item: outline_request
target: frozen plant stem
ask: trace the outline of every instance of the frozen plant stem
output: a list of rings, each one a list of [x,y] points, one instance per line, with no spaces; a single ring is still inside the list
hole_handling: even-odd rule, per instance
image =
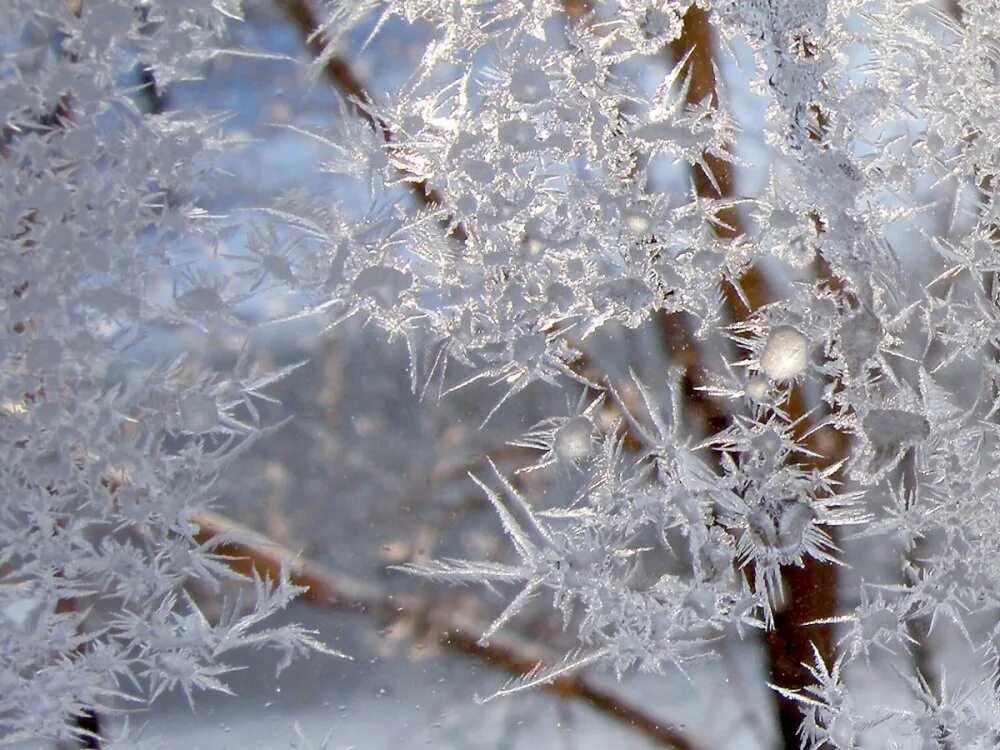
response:
[[[687,408],[698,416],[703,437],[718,432],[730,424],[731,416],[714,401],[698,389],[704,385],[702,371],[705,365],[684,315],[661,312],[654,313],[666,354],[684,369],[683,387],[685,391]],[[691,6],[684,17],[682,34],[666,53],[676,62],[687,56],[690,81],[686,99],[689,106],[708,101],[718,104],[713,57],[714,41],[708,13],[697,6]],[[696,195],[701,198],[728,198],[734,196],[733,169],[728,162],[711,153],[703,153],[704,162],[712,173],[710,177],[700,165],[692,166],[691,175]],[[768,293],[766,281],[758,269],[750,269],[739,281],[742,297],[733,286],[727,285],[723,290],[731,319],[739,320],[767,302]],[[745,233],[736,208],[724,208],[717,212],[718,224],[713,225],[713,231],[722,240],[733,240]],[[747,309],[744,298],[751,304]]]

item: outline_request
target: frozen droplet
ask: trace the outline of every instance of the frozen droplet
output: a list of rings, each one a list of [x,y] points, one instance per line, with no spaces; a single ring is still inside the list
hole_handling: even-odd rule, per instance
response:
[[[781,435],[773,429],[769,429],[751,439],[751,447],[755,454],[760,465],[768,471],[774,470],[781,461],[784,443]]]
[[[192,433],[200,433],[210,430],[218,424],[219,416],[217,402],[213,397],[199,393],[193,393],[183,397],[180,402],[180,413],[184,429]]]
[[[471,179],[480,183],[487,184],[493,181],[496,176],[496,171],[491,163],[480,159],[467,159],[463,165],[465,174]]]
[[[775,520],[772,516],[763,509],[752,509],[747,515],[747,527],[757,545],[766,548],[773,549],[777,544],[777,534]]]
[[[637,234],[643,234],[649,231],[652,224],[650,217],[641,213],[630,213],[625,216],[625,223],[629,230]]]
[[[705,582],[718,582],[723,580],[732,572],[733,555],[731,551],[724,543],[724,538],[721,542],[714,534],[711,539],[699,547],[695,564],[699,577]]]
[[[863,424],[864,429],[870,440],[874,443],[881,446],[889,446],[897,444],[911,444],[924,440],[929,434],[929,422],[925,417],[919,414],[898,409],[871,409],[864,419]]]
[[[574,463],[588,456],[593,448],[591,439],[592,425],[590,421],[584,417],[575,417],[563,424],[555,433],[553,444],[553,453],[560,463]]]
[[[753,399],[760,401],[765,399],[768,389],[768,383],[764,379],[755,377],[748,381],[744,390],[747,396]]]
[[[609,279],[602,286],[602,294],[605,303],[615,315],[619,317],[619,322],[631,328],[638,327],[646,318],[655,301],[651,290],[642,279],[630,277]]]
[[[532,70],[519,70],[512,73],[510,86],[513,97],[520,102],[530,104],[538,103],[546,99],[551,94],[548,79],[544,72]]]
[[[802,373],[807,365],[808,357],[808,341],[805,336],[795,329],[787,326],[780,326],[772,330],[759,360],[760,370],[771,378],[781,380],[793,378]]]
[[[581,60],[574,64],[573,73],[578,81],[585,84],[596,80],[599,74],[599,70],[596,64],[588,60]]]
[[[575,296],[572,288],[560,282],[553,282],[546,288],[546,296],[548,301],[559,309],[564,309],[569,307],[574,303]]]
[[[541,257],[546,247],[544,243],[536,237],[528,236],[522,241],[521,248],[522,252],[521,257],[526,260],[531,261],[535,260]]]

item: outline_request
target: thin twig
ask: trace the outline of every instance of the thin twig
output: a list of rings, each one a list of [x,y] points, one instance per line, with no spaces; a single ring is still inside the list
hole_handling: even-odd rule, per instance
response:
[[[327,56],[323,71],[327,79],[354,107],[358,115],[364,118],[379,133],[387,144],[393,141],[394,135],[390,126],[386,121],[370,112],[367,106],[373,103],[367,88],[349,63],[339,56]],[[323,40],[315,32],[319,25],[319,20],[307,0],[276,0],[278,5],[295,26],[308,50],[316,59],[321,59],[325,53]],[[445,205],[441,194],[424,180],[407,179],[414,195],[423,205],[437,207]],[[448,220],[452,235],[462,243],[467,239],[467,232],[460,223]]]

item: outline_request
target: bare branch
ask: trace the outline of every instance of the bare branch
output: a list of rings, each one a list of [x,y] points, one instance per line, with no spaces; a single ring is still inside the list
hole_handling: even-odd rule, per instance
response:
[[[785,688],[798,689],[812,681],[805,665],[811,662],[811,651],[815,643],[826,660],[832,656],[833,645],[831,625],[804,625],[830,617],[836,612],[837,583],[835,566],[807,557],[802,566],[786,566],[782,571],[782,579],[788,591],[787,606],[776,613],[774,628],[764,636],[772,682]],[[717,101],[716,68],[713,58],[715,44],[708,12],[693,5],[685,15],[683,31],[672,51],[676,60],[688,55],[691,79],[688,102]],[[755,309],[767,303],[770,294],[766,280],[758,268],[752,268],[738,280],[739,289],[729,285],[724,291],[730,316],[733,321],[746,319]],[[798,428],[806,443],[820,457],[806,462],[819,468],[833,465],[849,453],[849,438],[831,427],[812,432],[812,420],[801,418]],[[734,193],[734,175],[731,163],[707,152],[704,157],[711,176],[700,165],[692,168],[696,193],[701,197],[732,197]],[[685,357],[686,382],[697,385],[697,349],[681,322],[662,316],[660,324],[666,344]],[[784,748],[799,747],[798,729],[802,718],[801,706],[779,691],[776,695],[779,722]],[[746,231],[733,207],[719,211],[720,224],[714,230],[721,239],[735,239]],[[804,416],[810,409],[801,388],[795,388],[789,399],[789,415],[794,420]],[[818,254],[814,266],[816,276],[834,286],[837,282]],[[711,427],[727,418],[698,403],[705,420]]]
[[[372,127],[381,134],[386,143],[391,143],[394,136],[389,124],[360,105],[369,104],[372,100],[367,88],[348,62],[338,56],[328,56],[323,70],[327,79],[347,100],[351,101],[357,114],[369,122]],[[307,0],[276,0],[278,4],[295,26],[311,54],[318,59],[324,56],[323,39],[314,34],[319,25],[319,21]],[[423,204],[429,206],[441,206],[444,202],[440,193],[423,180],[407,180],[415,197]],[[452,223],[452,235],[463,243],[468,235],[462,224]]]
[[[244,574],[252,573],[277,579],[282,569],[287,570],[293,584],[307,588],[304,599],[317,606],[362,614],[384,624],[404,618],[415,620],[425,632],[436,634],[441,644],[449,649],[475,657],[493,666],[517,675],[525,674],[542,664],[553,663],[552,656],[536,644],[506,633],[495,634],[487,645],[479,642],[489,625],[452,608],[436,607],[424,597],[410,594],[396,595],[378,586],[323,567],[296,554],[291,550],[218,513],[202,512],[193,519],[200,529],[197,539],[202,544],[218,541],[214,551],[226,556],[231,567]],[[614,720],[625,724],[659,746],[684,750],[694,750],[698,746],[675,725],[652,716],[620,696],[578,675],[564,675],[541,687],[559,697],[578,701]]]

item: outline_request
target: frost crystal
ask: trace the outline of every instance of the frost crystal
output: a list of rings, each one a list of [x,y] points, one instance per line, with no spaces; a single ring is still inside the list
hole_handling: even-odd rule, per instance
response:
[[[0,16],[2,134],[0,138],[0,465],[0,744],[26,739],[97,742],[80,718],[154,700],[161,692],[178,687],[190,696],[201,689],[226,691],[227,658],[234,649],[268,645],[291,651],[325,648],[299,628],[260,626],[300,591],[286,579],[258,584],[256,598],[241,605],[224,601],[221,588],[255,584],[221,562],[213,542],[200,538],[196,517],[214,503],[213,488],[224,468],[277,425],[263,417],[254,400],[269,398],[261,390],[282,375],[256,372],[248,349],[226,376],[171,352],[168,330],[205,334],[241,320],[236,308],[250,292],[183,256],[193,250],[208,257],[227,231],[224,221],[205,210],[229,189],[215,159],[237,146],[220,133],[218,116],[145,113],[133,80],[136,63],[151,66],[160,87],[199,77],[224,42],[226,25],[239,14],[237,2],[122,3],[110,0],[12,0]],[[205,592],[215,592],[214,615],[204,612]]]
[[[808,362],[808,341],[799,331],[789,327],[778,327],[770,332],[763,351],[760,356],[759,366],[761,371],[772,378],[780,380],[794,379],[804,371]]]
[[[382,392],[373,398],[392,418],[354,421],[355,436],[377,433],[372,450],[355,449],[345,464],[373,467],[362,490],[393,519],[412,501],[417,465],[439,467],[419,481],[424,510],[453,518],[456,494],[473,491],[497,520],[491,532],[449,536],[437,521],[412,525],[441,531],[440,558],[402,567],[441,582],[482,584],[504,594],[479,648],[528,622],[567,655],[500,688],[502,696],[590,667],[667,671],[738,647],[767,658],[785,746],[974,748],[997,745],[1000,618],[1000,303],[1000,101],[997,2],[770,0],[368,0],[274,5],[293,15],[313,72],[341,89],[321,115],[298,112],[268,91],[284,168],[307,143],[319,167],[247,179],[243,117],[219,111],[212,83],[236,60],[291,65],[297,60],[249,49],[239,0],[7,0],[0,16],[0,671],[0,738],[88,739],[76,718],[170,691],[224,690],[230,650],[268,644],[288,655],[322,646],[297,627],[266,629],[262,622],[300,591],[288,581],[240,577],[218,553],[230,539],[207,538],[197,521],[224,495],[229,469],[284,424],[271,391],[296,368],[255,360],[257,335],[311,317],[328,329],[352,320],[407,348],[416,403],[460,404],[437,446]],[[331,385],[351,399],[370,379],[337,377]],[[384,46],[415,43],[401,73]],[[283,23],[248,1],[248,23]],[[960,679],[949,683],[944,661],[956,653]],[[230,588],[252,593],[252,602],[223,602]],[[398,441],[406,462],[379,463]]]

